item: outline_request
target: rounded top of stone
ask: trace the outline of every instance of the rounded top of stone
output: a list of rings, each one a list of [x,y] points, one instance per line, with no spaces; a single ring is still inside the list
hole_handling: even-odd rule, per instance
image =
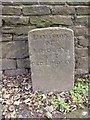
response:
[[[63,27],[50,27],[46,28],[37,28],[29,31],[29,33],[35,33],[39,31],[41,32],[42,31],[46,31],[47,33],[47,30],[54,31],[55,30],[59,30],[63,31],[72,32],[73,34],[73,30],[69,28]]]

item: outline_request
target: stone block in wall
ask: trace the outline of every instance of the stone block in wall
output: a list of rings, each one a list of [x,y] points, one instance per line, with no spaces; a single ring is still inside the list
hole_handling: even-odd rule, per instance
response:
[[[2,15],[20,15],[21,11],[20,7],[18,6],[3,6],[2,9]]]
[[[73,29],[75,37],[76,36],[83,36],[81,35],[85,36],[88,36],[88,28],[85,26],[72,26],[69,28]]]
[[[3,73],[0,69],[0,80],[2,80],[2,73]]]
[[[12,41],[12,34],[2,34],[2,39],[0,39],[0,41]]]
[[[77,2],[73,1],[69,2],[71,1],[67,2],[69,6],[70,5],[74,5],[75,6],[80,5],[78,6],[82,5],[80,6],[84,5],[82,6],[88,6],[89,4],[89,3],[85,1],[86,2],[82,1],[84,2],[76,1]]]
[[[23,14],[26,15],[47,15],[51,13],[50,8],[49,6],[45,5],[34,5],[30,6],[27,6],[23,7]]]
[[[5,27],[2,27],[2,34],[14,34],[14,27],[7,26],[3,26]]]
[[[86,37],[86,38],[83,36],[78,36],[77,39],[79,43],[79,45],[85,47],[89,46],[89,42],[87,41],[89,41],[89,37]]]
[[[0,28],[0,49],[2,47],[2,44],[1,44],[2,42],[1,42],[2,41],[2,32]],[[1,51],[0,51],[1,52]],[[1,54],[1,53],[0,54]]]
[[[2,18],[6,26],[7,25],[27,25],[29,21],[29,17],[17,16],[3,16]]]
[[[26,35],[13,35],[13,40],[16,41],[28,41],[28,36]],[[27,31],[27,33],[28,33],[28,32]]]
[[[90,72],[90,54],[88,57],[88,62],[89,74]]]
[[[2,59],[0,59],[0,71],[2,71]]]
[[[55,24],[60,25],[72,25],[73,23],[70,16],[67,16],[55,15],[52,16],[50,15],[46,16],[31,16],[30,18],[30,22],[32,25],[41,26],[46,27],[44,26],[49,26],[54,24],[55,26]]]
[[[79,48],[75,48],[75,53],[77,58],[82,57],[87,57],[88,55],[88,48],[85,48],[81,47]]]
[[[87,69],[75,69],[75,75],[81,75],[82,76],[84,74],[88,74],[89,72],[89,70]]]
[[[4,74],[12,76],[16,75],[20,75],[28,73],[29,72],[25,69],[17,69],[15,70],[5,70]]]
[[[83,58],[78,58],[76,61],[76,74],[83,74],[88,73],[88,64],[89,66],[88,61],[88,57],[81,57]]]
[[[17,59],[17,68],[30,68],[30,64],[29,59]]]
[[[89,17],[87,16],[78,16],[75,21],[75,25],[88,26],[90,24],[88,23]]]
[[[1,15],[1,8],[0,8],[0,28],[2,27],[2,15]],[[0,32],[1,32],[1,29]],[[1,6],[0,6],[1,7]]]
[[[88,53],[90,57],[90,45],[88,48]]]
[[[12,69],[16,69],[16,60],[10,59],[0,59],[0,63],[3,63],[1,64],[0,65],[1,70],[7,70]]]
[[[2,58],[2,42],[0,42],[0,58]]]
[[[19,26],[12,28],[14,33],[14,34],[19,35],[28,35],[28,32],[36,27],[34,26]]]
[[[72,6],[53,6],[51,7],[52,13],[52,14],[56,14],[56,15],[60,14],[61,15],[71,15],[75,13],[75,8]]]
[[[28,35],[28,32],[36,27],[34,26],[18,26],[14,27],[16,26],[12,27],[6,26],[2,28],[2,33],[6,34],[10,34],[21,35]]]
[[[76,8],[75,6],[76,12],[76,14],[79,15],[86,15],[90,14],[90,10],[89,6],[77,6]]]
[[[26,58],[28,55],[28,45],[27,41],[14,41],[12,42],[3,42],[2,47],[2,58],[16,58],[14,59],[21,58]]]
[[[23,0],[15,1],[17,0],[13,0],[13,2],[12,2],[9,0],[5,0],[5,2],[2,2],[2,5],[7,6],[18,6],[23,4],[25,3],[21,1]]]

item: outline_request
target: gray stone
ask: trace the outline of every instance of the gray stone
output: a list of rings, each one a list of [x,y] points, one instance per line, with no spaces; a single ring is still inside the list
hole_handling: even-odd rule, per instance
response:
[[[76,74],[83,74],[88,73],[88,69],[89,65],[88,62],[89,64],[88,59],[88,57],[82,57],[77,59],[76,60]]]
[[[0,59],[0,71],[2,71],[2,59]]]
[[[88,24],[89,16],[78,16],[76,19],[76,25],[86,26],[90,25]]]
[[[28,6],[23,7],[23,14],[26,15],[46,15],[51,13],[50,8],[49,6],[43,5],[39,6],[41,5],[34,5],[27,7]]]
[[[75,69],[75,75],[77,75],[88,74],[88,69],[83,68],[83,69],[78,68],[80,69]]]
[[[0,43],[2,41],[2,37],[1,30],[0,31]]]
[[[21,11],[20,7],[16,6],[3,6],[2,9],[2,14],[5,15],[20,15]]]
[[[3,71],[0,70],[0,81],[2,81],[2,77]],[[0,69],[1,69],[1,68],[0,67]],[[0,85],[0,87],[1,87],[1,86]]]
[[[14,35],[13,38],[14,41],[24,41],[22,40],[27,41],[28,40],[28,36],[24,35]]]
[[[84,47],[90,46],[89,45],[89,37],[85,38],[84,36],[80,36],[76,39],[78,39],[80,45]]]
[[[8,41],[12,41],[12,35],[10,34],[2,34],[2,40],[0,38],[0,41]]]
[[[2,64],[0,64],[0,67],[1,69],[0,70],[7,70],[7,69],[16,69],[16,60],[13,60],[13,59],[0,59],[0,63],[2,63]],[[3,65],[1,66],[1,65]]]
[[[0,58],[2,58],[2,42],[0,42]]]
[[[52,14],[56,14],[57,16],[57,14],[64,15],[68,15],[76,13],[75,12],[75,8],[71,6],[53,6],[51,7],[52,11]]]
[[[28,52],[28,45],[27,41],[14,41],[10,42],[3,42],[1,50],[2,50],[2,54],[1,58],[16,58],[14,59],[19,58],[25,58],[29,55]]]
[[[85,26],[80,26],[82,25],[78,26],[73,26],[72,28],[72,26],[69,28],[73,29],[75,37],[76,36],[83,36],[81,35],[86,36],[88,35],[88,28]],[[83,33],[83,34],[82,35],[82,33]]]
[[[2,2],[0,0],[0,29],[2,25]]]
[[[2,27],[2,18],[0,14],[0,27]],[[1,31],[0,30],[0,32],[1,32]]]
[[[2,16],[2,18],[6,25],[27,25],[29,21],[29,17],[19,16],[12,16],[14,17],[10,16]]]
[[[17,62],[17,68],[30,68],[30,64],[29,59],[18,59]]]
[[[35,28],[35,26],[6,26],[2,28],[2,33],[7,34],[21,35],[27,35],[29,31]],[[15,39],[15,38],[16,37],[12,38]]]
[[[12,76],[16,75],[20,75],[28,73],[29,72],[25,69],[17,69],[15,70],[5,70],[4,74],[7,75],[11,75]]]
[[[76,59],[77,64],[76,65],[76,69],[80,70],[82,74],[84,73],[88,73],[88,66],[89,68],[88,63],[88,55],[87,57],[83,57]]]
[[[2,27],[2,33],[5,34],[14,34],[14,30],[12,26],[4,26],[6,27]],[[15,27],[14,26],[14,28],[15,28]]]
[[[75,6],[76,12],[76,14],[79,15],[86,15],[90,14],[90,11],[89,6],[77,6],[76,8]]]
[[[87,57],[88,55],[88,48],[84,47],[86,48],[80,47],[82,48],[76,48],[75,51],[77,57]]]
[[[30,22],[33,26],[34,25],[40,26],[39,25],[49,26],[54,24],[55,26],[55,24],[58,25],[72,25],[73,23],[70,16],[66,16],[56,15],[50,15],[46,16],[31,16],[30,18]]]
[[[29,33],[29,52],[31,64],[31,70],[33,87],[34,91],[41,91],[45,92],[52,91],[68,91],[73,88],[74,82],[74,44],[74,37],[73,32],[71,29],[58,27],[49,27],[51,28],[46,28],[31,30]]]

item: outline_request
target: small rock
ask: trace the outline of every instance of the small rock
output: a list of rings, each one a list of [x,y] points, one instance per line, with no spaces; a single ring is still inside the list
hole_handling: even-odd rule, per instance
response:
[[[42,94],[43,100],[47,98],[46,97],[45,94]]]
[[[52,114],[50,112],[46,112],[45,115],[45,117],[50,118],[52,118]]]
[[[14,100],[16,100],[20,99],[20,94],[18,94],[14,96]]]
[[[9,109],[10,112],[13,112],[15,108],[14,107],[13,105],[10,105],[8,109]]]
[[[53,95],[53,92],[49,92],[48,94],[49,96]]]
[[[87,111],[83,111],[82,114],[84,116],[85,116],[89,113]]]

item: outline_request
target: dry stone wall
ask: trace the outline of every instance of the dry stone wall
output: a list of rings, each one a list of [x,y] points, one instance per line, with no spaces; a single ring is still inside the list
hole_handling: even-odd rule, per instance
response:
[[[90,53],[89,48],[89,39],[90,37],[88,32],[89,24],[89,18],[90,12],[89,7],[89,3],[83,2],[85,3],[77,3],[79,2],[73,3],[63,3],[65,2],[59,3],[40,3],[39,5],[36,3],[24,3],[20,2],[15,3],[3,2],[2,5],[2,40],[0,40],[0,52],[3,51],[0,54],[0,61],[2,61],[2,67],[3,73],[10,75],[21,74],[28,72],[29,72],[30,68],[28,67],[30,66],[28,45],[28,32],[33,29],[37,28],[54,27],[66,27],[72,29],[74,32],[75,56],[75,73],[78,74],[85,74],[89,73],[88,67],[89,57],[88,57]]]

